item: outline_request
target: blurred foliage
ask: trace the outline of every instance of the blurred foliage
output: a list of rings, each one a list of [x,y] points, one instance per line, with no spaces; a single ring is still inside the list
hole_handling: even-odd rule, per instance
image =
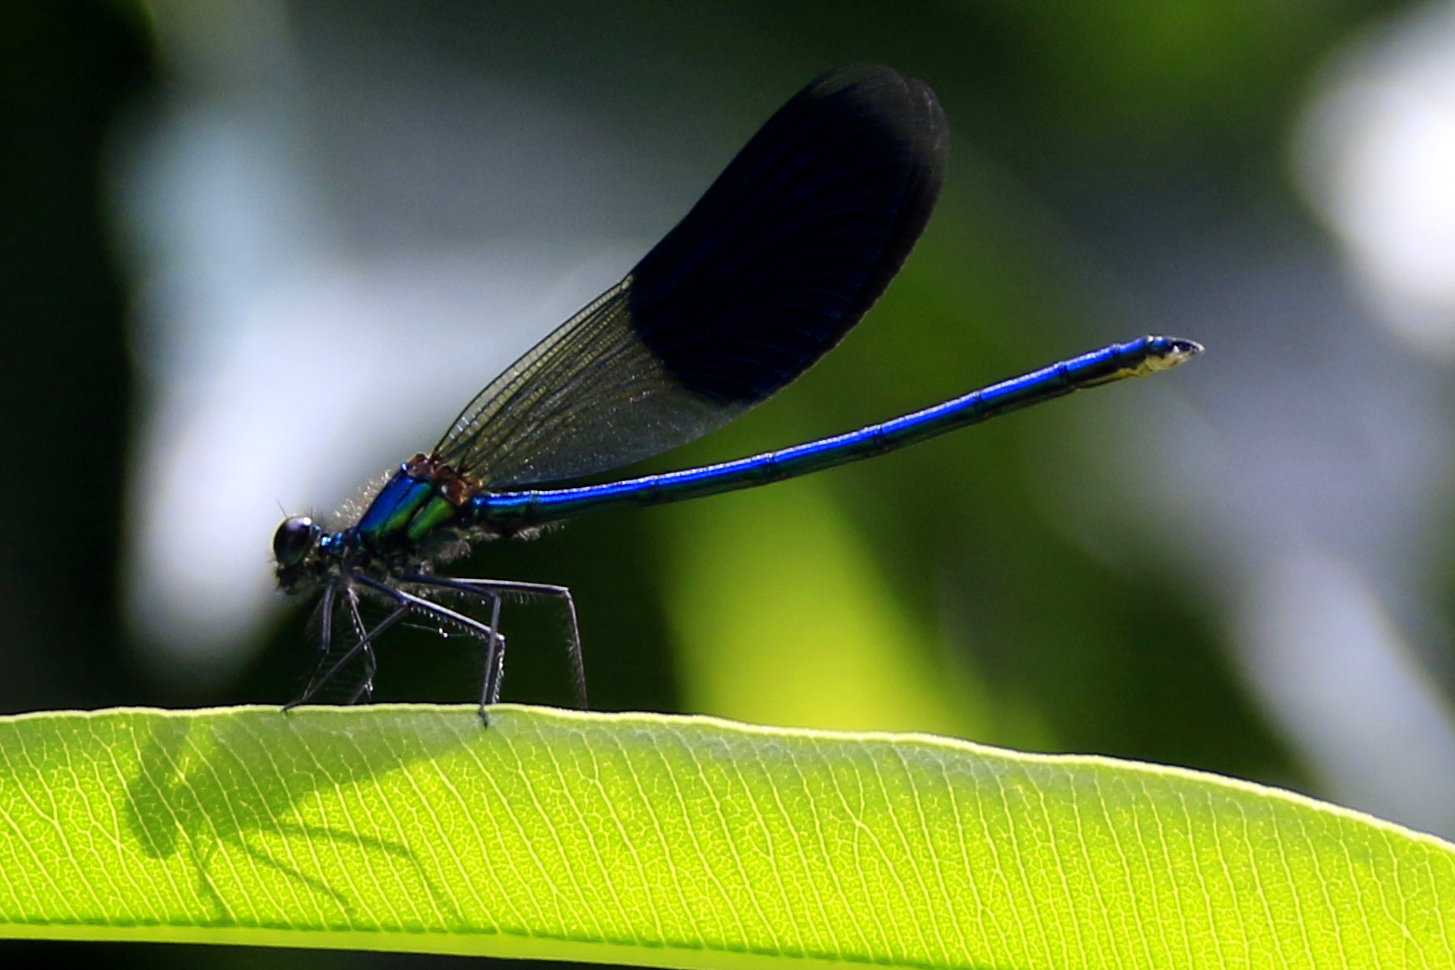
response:
[[[1294,5],[1241,0],[1146,0],[689,4],[396,4],[301,0],[289,8],[299,43],[342,43],[367,31],[402,33],[473,72],[511,74],[591,111],[638,113],[641,152],[710,145],[718,165],[782,99],[820,70],[853,60],[878,60],[930,82],[945,104],[956,135],[953,168],[939,215],[884,302],[828,361],[768,407],[653,467],[747,453],[874,421],[1129,333],[1101,308],[1094,263],[1063,220],[1079,200],[1109,184],[1196,184],[1240,206],[1294,207],[1281,162],[1288,118],[1322,57],[1353,29],[1398,5],[1370,0]],[[1063,434],[1069,402],[766,493],[581,521],[534,544],[494,543],[458,567],[464,572],[571,584],[581,612],[595,703],[607,709],[698,707],[783,721],[959,730],[989,742],[1147,758],[1297,785],[1300,772],[1253,707],[1219,648],[1218,621],[1151,556],[1112,568],[1081,548],[1048,518],[1027,455],[1034,441]],[[97,186],[109,125],[157,76],[144,13],[126,3],[14,1],[0,5],[0,276],[7,347],[0,357],[4,452],[16,465],[0,485],[0,707],[6,710],[183,700],[144,680],[132,665],[114,603],[131,383],[123,328],[129,299],[114,265]],[[474,691],[473,656],[421,633],[405,633],[382,652],[381,698],[465,699]],[[508,700],[567,700],[558,617],[547,606],[511,605]],[[187,702],[279,701],[295,694],[309,662],[301,609],[271,639],[248,674],[221,696],[186,696]],[[826,710],[823,690],[805,689],[795,711],[793,683],[841,650],[840,676],[899,658],[841,696],[867,698],[857,709]],[[324,965],[340,956],[207,951],[211,963]],[[198,955],[92,949],[91,962],[195,963]],[[893,701],[872,692],[893,682],[904,686]],[[1096,393],[1138,394],[1133,385]]]

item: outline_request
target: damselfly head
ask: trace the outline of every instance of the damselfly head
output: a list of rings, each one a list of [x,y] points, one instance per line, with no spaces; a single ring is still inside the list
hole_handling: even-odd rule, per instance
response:
[[[321,528],[308,516],[291,516],[284,520],[275,533],[273,547],[276,561],[280,571],[292,568],[300,564],[316,544]]]

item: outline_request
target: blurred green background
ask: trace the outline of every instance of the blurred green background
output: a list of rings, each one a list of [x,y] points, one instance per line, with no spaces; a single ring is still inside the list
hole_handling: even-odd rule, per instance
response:
[[[1292,132],[1331,53],[1409,8],[1401,3],[1150,0],[792,4],[243,2],[55,4],[17,0],[0,6],[0,310],[5,320],[3,453],[15,464],[0,480],[0,709],[279,702],[295,697],[309,668],[307,609],[259,611],[252,632],[182,663],[123,607],[138,524],[139,440],[157,441],[159,388],[186,360],[156,362],[160,297],[131,212],[167,210],[126,175],[171,119],[240,104],[289,128],[291,151],[309,153],[340,261],[479,242],[573,245],[577,218],[631,264],[687,207],[761,120],[818,72],[850,61],[878,60],[931,84],[955,132],[951,171],[937,215],[895,285],[853,336],[803,380],[731,428],[652,463],[652,469],[736,456],[880,420],[1112,340],[1156,329],[1207,342],[1210,352],[1184,370],[1070,399],[873,461],[744,494],[581,521],[532,543],[494,543],[454,568],[461,574],[570,584],[578,601],[594,707],[707,713],[775,724],[938,732],[1032,750],[1095,752],[1207,769],[1355,802],[1359,791],[1297,729],[1250,657],[1237,542],[1218,543],[1219,519],[1199,513],[1198,460],[1180,450],[1191,437],[1239,468],[1238,431],[1272,419],[1221,420],[1280,375],[1278,358],[1315,348],[1331,318],[1350,318],[1334,247],[1299,197],[1289,163]],[[1443,635],[1448,513],[1437,498],[1392,497],[1420,521],[1415,591],[1384,612],[1415,630],[1410,662],[1442,711],[1450,678]],[[384,161],[372,150],[438,107],[441,131],[467,127],[494,163],[514,157],[471,98],[568,119],[552,156],[481,174],[461,147],[405,138]],[[8,943],[4,955],[122,965],[424,965],[440,958]],[[382,647],[378,699],[470,700],[478,674],[468,646],[407,630]],[[506,700],[567,702],[560,619],[546,607],[512,606]],[[152,513],[169,542],[202,550],[192,570],[210,570],[208,532],[168,507]],[[453,165],[462,181],[549,186],[505,207],[488,194],[448,203]],[[455,353],[421,309],[401,358]],[[1398,340],[1347,324],[1388,374],[1403,374]],[[1248,283],[1273,253],[1290,252],[1320,268]],[[426,448],[454,410],[389,434]],[[1436,404],[1445,405],[1442,363],[1412,363]],[[286,424],[300,381],[269,386],[257,378]],[[1341,473],[1324,465],[1295,472],[1331,489]],[[1300,450],[1271,443],[1263,459],[1298,465]],[[216,486],[201,467],[182,479],[201,497]],[[265,572],[270,530],[256,532],[256,570]],[[343,435],[368,440],[371,425],[355,412]],[[595,173],[591,146],[607,145],[615,166]],[[1279,298],[1299,305],[1282,334]],[[1338,367],[1301,379],[1337,386]],[[274,519],[279,493],[255,496]],[[367,456],[379,469],[408,451]]]

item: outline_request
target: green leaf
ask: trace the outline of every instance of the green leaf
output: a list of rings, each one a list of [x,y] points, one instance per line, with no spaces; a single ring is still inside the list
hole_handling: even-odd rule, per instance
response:
[[[16,937],[193,941],[428,951],[709,968],[784,967],[784,957],[925,968],[1341,967],[1455,967],[1455,846],[1294,794],[1187,771],[1096,758],[1025,755],[930,736],[849,734],[758,728],[704,718],[594,714],[499,706],[485,730],[470,707],[382,706],[346,709],[119,710],[0,718],[0,933]]]

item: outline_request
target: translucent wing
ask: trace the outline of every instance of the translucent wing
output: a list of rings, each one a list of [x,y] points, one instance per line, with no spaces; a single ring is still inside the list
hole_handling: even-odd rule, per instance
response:
[[[619,283],[552,333],[491,383],[469,404],[434,450],[442,460],[500,490],[607,471],[685,443],[728,422],[791,382],[835,345],[879,297],[915,243],[936,202],[948,147],[948,127],[929,87],[880,65],[856,65],[824,75],[794,96],[746,145],[686,217]]]

